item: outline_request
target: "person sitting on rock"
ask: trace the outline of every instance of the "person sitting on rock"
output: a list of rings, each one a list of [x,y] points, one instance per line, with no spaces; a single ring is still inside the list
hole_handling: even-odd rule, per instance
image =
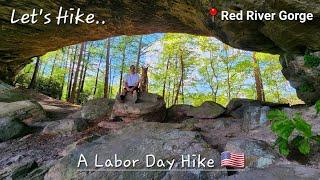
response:
[[[121,101],[124,102],[125,97],[129,91],[130,92],[133,94],[133,102],[137,102],[138,93],[139,91],[140,77],[138,73],[136,73],[136,69],[134,65],[131,65],[130,68],[130,73],[125,76],[124,79],[124,88],[120,96]]]

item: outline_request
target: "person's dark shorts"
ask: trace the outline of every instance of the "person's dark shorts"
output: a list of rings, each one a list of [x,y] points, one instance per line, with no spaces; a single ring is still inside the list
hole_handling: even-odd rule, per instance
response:
[[[134,90],[139,91],[139,88],[137,87],[135,87]],[[135,86],[128,86],[129,88],[133,88]],[[127,89],[125,88],[124,88],[125,90]]]

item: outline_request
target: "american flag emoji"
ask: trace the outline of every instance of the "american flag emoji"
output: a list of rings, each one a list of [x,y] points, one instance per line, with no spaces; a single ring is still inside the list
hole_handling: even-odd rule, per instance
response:
[[[232,153],[228,151],[221,153],[221,166],[224,167],[242,168],[244,168],[245,164],[245,157],[243,153]]]

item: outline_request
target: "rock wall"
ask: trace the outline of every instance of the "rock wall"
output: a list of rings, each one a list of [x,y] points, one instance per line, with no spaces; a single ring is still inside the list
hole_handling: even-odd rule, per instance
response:
[[[312,51],[316,51],[320,50],[320,43],[319,24],[317,20],[303,24],[293,21],[221,21],[217,17],[213,23],[208,12],[213,5],[220,10],[226,10],[234,12],[242,10],[258,10],[264,12],[278,12],[282,10],[301,12],[312,12],[316,18],[320,16],[320,2],[316,0],[302,0],[298,1],[284,0],[255,1],[251,0],[244,0],[240,1],[234,0],[218,0],[214,1],[208,0],[195,1],[183,0],[157,0],[147,1],[143,0],[137,1],[126,0],[112,1],[91,1],[87,0],[77,1],[67,1],[59,2],[52,0],[45,1],[35,0],[14,0],[2,2],[0,8],[0,19],[1,27],[0,40],[0,79],[11,83],[15,76],[24,65],[30,62],[30,58],[41,55],[68,45],[90,40],[96,40],[119,35],[125,35],[145,34],[157,32],[174,32],[187,33],[208,36],[213,36],[226,43],[234,47],[246,50],[259,51],[280,54],[284,54],[299,55],[304,54],[306,50]],[[15,8],[17,12],[31,13],[33,8],[39,9],[43,9],[45,13],[51,12],[53,17],[57,15],[60,5],[65,8],[78,7],[85,13],[95,13],[97,20],[107,20],[105,25],[86,24],[76,25],[62,25],[58,26],[54,23],[43,25],[42,23],[32,24],[11,24],[10,21],[12,9]],[[307,102],[310,101],[301,95],[300,97]],[[301,74],[295,74],[295,76],[302,78]],[[40,23],[44,19],[39,19]]]

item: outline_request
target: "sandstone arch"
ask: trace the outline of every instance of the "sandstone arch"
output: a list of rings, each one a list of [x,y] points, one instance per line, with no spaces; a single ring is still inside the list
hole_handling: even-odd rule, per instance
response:
[[[234,47],[247,50],[268,52],[282,55],[282,63],[284,67],[284,75],[297,90],[306,81],[314,87],[314,92],[298,92],[299,97],[311,104],[320,97],[320,93],[317,93],[320,88],[319,76],[301,69],[289,62],[296,60],[308,50],[312,52],[320,50],[320,32],[318,31],[320,24],[318,20],[306,23],[277,21],[272,22],[254,21],[247,22],[229,21],[222,22],[217,18],[213,23],[208,12],[210,8],[214,6],[221,10],[237,11],[241,10],[257,10],[267,12],[276,12],[283,10],[301,12],[313,12],[316,18],[320,18],[320,0],[302,0],[298,1],[286,0],[263,0],[259,1],[247,0],[238,1],[234,0],[216,0],[213,4],[212,0],[115,0],[93,1],[89,0],[60,2],[53,0],[14,0],[0,2],[1,25],[0,42],[0,79],[11,82],[18,71],[28,63],[32,57],[41,55],[64,46],[90,40],[95,40],[118,35],[124,35],[145,34],[157,32],[174,32],[187,33],[208,36],[213,36]],[[31,13],[33,8],[42,9],[46,12],[51,12],[53,17],[57,14],[60,6],[65,8],[78,7],[85,13],[95,13],[98,19],[106,20],[106,25],[62,25],[58,26],[54,23],[46,25],[40,24],[11,24],[10,21],[12,9],[15,8],[17,12]]]

